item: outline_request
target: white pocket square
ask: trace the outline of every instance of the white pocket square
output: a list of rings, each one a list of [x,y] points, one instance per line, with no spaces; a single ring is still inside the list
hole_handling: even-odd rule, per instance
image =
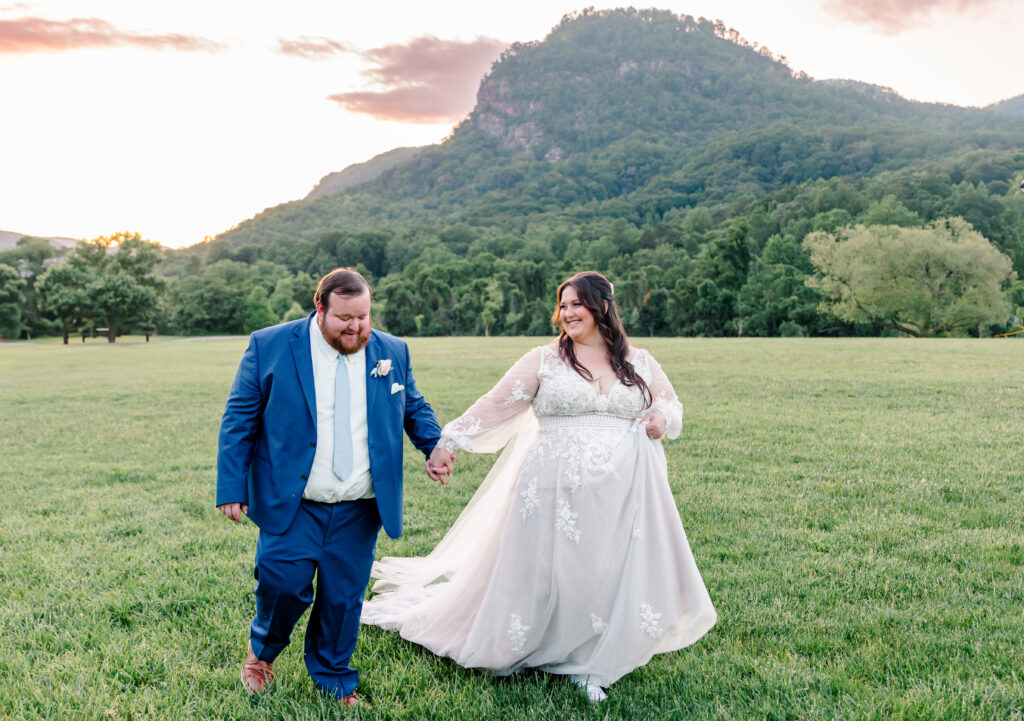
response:
[[[393,383],[391,387],[391,391],[390,391],[392,395],[404,389],[404,385],[397,383]]]

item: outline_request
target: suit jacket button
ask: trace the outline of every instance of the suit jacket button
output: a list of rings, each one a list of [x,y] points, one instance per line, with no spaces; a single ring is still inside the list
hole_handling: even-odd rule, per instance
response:
[[[307,481],[307,476],[305,475],[301,475],[300,478],[305,481],[306,479]]]
[[[310,445],[313,448],[317,447],[315,442],[311,442]]]

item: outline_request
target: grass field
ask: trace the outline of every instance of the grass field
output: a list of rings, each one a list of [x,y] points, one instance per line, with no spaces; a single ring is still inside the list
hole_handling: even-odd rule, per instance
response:
[[[593,708],[565,680],[532,672],[500,680],[459,668],[377,628],[363,629],[355,660],[373,708],[359,717],[390,719],[1023,719],[1024,701],[1024,344],[1017,340],[766,340],[642,339],[664,367],[687,408],[682,437],[666,444],[672,488],[692,546],[721,621],[697,646],[657,658],[611,687],[609,702]],[[253,608],[251,566],[257,530],[229,523],[214,509],[216,434],[224,399],[246,340],[129,342],[0,347],[0,719],[330,719],[350,716],[313,691],[296,642],[278,659],[276,684],[266,696],[250,701],[237,679]],[[445,423],[464,409],[537,339],[412,339],[418,383]],[[479,483],[491,459],[461,454],[454,482],[442,490],[428,480],[410,446],[406,456],[406,534],[399,540],[380,538],[379,555],[423,554],[435,544]]]

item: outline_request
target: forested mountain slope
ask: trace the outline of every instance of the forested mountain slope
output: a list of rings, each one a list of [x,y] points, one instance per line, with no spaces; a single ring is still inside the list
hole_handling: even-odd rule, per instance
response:
[[[351,165],[340,171],[331,173],[323,177],[306,197],[307,200],[338,193],[350,187],[364,183],[375,178],[388,169],[406,161],[417,154],[422,149],[415,147],[400,147],[380,154],[365,162]]]
[[[1007,99],[993,104],[987,107],[995,111],[1006,115],[1017,116],[1024,116],[1024,93],[1013,98]]]

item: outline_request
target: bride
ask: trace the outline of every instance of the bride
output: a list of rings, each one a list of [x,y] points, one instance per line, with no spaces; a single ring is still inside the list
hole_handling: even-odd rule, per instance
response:
[[[504,675],[529,667],[569,676],[594,702],[606,699],[604,688],[657,655],[696,643],[714,624],[717,617],[692,555],[669,486],[661,437],[676,438],[681,430],[682,408],[661,367],[648,352],[629,346],[617,312],[611,284],[598,272],[584,272],[567,279],[558,289],[554,320],[560,329],[558,340],[525,354],[489,393],[444,428],[439,447],[477,452],[505,450],[457,521],[431,554],[423,558],[384,558],[373,566],[375,597],[364,603],[361,622],[386,628],[462,666]]]

